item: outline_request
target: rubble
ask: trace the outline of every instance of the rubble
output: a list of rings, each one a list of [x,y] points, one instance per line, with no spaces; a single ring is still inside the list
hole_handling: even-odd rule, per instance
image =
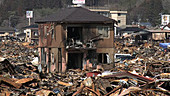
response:
[[[135,58],[125,59],[121,59],[117,62],[115,62],[115,67],[110,70],[106,70],[109,68],[105,68],[97,69],[91,68],[83,70],[79,69],[70,69],[66,71],[68,72],[62,73],[51,73],[39,72],[38,69],[37,54],[34,52],[36,48],[35,46],[31,47],[27,43],[23,43],[18,41],[12,41],[6,40],[8,41],[1,42],[0,45],[1,52],[0,53],[2,58],[0,60],[0,96],[8,96],[12,95],[19,96],[35,95],[44,96],[49,96],[53,95],[60,96],[69,96],[67,95],[78,96],[84,95],[87,96],[125,96],[129,95],[136,96],[142,96],[140,95],[147,96],[147,95],[154,96],[160,96],[158,95],[169,96],[170,94],[170,87],[169,89],[170,81],[170,72],[169,51],[159,47],[159,44],[154,44],[146,43],[139,46],[135,46],[130,43],[125,43],[115,42],[116,53],[129,54],[135,56]]]

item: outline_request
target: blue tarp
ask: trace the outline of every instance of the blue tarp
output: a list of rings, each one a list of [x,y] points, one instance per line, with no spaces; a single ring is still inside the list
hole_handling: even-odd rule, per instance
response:
[[[165,49],[166,49],[169,44],[170,46],[170,43],[160,43],[159,46]]]

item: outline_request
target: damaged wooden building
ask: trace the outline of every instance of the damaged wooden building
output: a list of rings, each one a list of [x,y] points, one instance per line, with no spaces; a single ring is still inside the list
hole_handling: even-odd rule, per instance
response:
[[[114,32],[113,32],[116,21],[107,17],[103,16],[84,8],[80,7],[69,7],[71,8],[66,8],[58,10],[56,13],[40,19],[35,22],[38,23],[39,29],[39,55],[40,59],[39,61],[42,67],[42,69],[48,72],[65,72],[65,70],[70,69],[85,69],[89,67],[93,67],[102,64],[109,64],[107,63],[113,64],[114,50]]]

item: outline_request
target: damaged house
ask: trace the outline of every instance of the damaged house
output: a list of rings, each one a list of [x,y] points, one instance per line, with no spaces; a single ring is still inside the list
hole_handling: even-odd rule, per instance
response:
[[[151,35],[150,31],[148,31],[144,29],[138,27],[138,26],[133,25],[131,26],[127,26],[126,28],[122,29],[121,29],[119,34],[124,38],[127,39],[128,38],[132,39],[132,43],[133,41],[136,45],[145,41],[145,42],[149,42],[150,39],[151,41]]]
[[[114,33],[113,31],[116,21],[107,17],[103,16],[84,8],[78,7],[72,7],[68,8],[62,9],[51,15],[44,18],[42,18],[36,21],[37,24],[38,22],[39,30],[39,54],[40,60],[39,60],[42,67],[42,70],[48,72],[65,72],[65,70],[70,69],[85,69],[89,67],[93,67],[102,64],[109,64],[107,63],[113,64],[114,48]]]

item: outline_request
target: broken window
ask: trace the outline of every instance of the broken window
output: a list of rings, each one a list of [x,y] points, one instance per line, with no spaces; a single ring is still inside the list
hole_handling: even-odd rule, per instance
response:
[[[27,37],[30,37],[30,32],[27,32]]]
[[[104,64],[108,63],[107,62],[107,54],[105,53],[99,53],[98,56],[98,62]]]
[[[34,36],[38,36],[38,32],[34,32]]]
[[[82,27],[69,27],[67,28],[68,32],[68,38],[73,38],[74,40],[78,40],[82,39]]]
[[[107,26],[99,26],[97,27],[98,33],[102,35],[101,37],[109,37],[109,27]]]
[[[82,29],[84,28],[80,27],[67,27],[67,38],[68,42],[67,42],[69,46],[80,47],[82,47],[83,43],[82,42],[83,38],[82,40]]]

